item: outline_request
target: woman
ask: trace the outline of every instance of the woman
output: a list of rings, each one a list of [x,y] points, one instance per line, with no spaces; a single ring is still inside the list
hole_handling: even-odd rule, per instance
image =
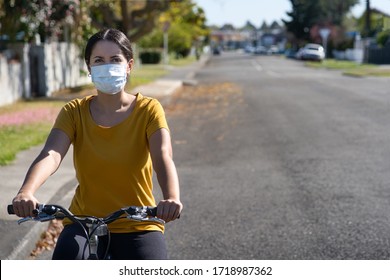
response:
[[[79,183],[70,206],[70,211],[77,215],[89,215],[103,217],[123,207],[132,205],[139,206],[156,205],[152,192],[152,175],[155,170],[164,199],[158,203],[157,216],[167,222],[175,220],[180,214],[182,207],[180,200],[178,176],[172,157],[171,140],[163,109],[157,100],[143,96],[139,93],[134,96],[125,92],[126,82],[134,63],[131,45],[127,37],[120,30],[108,29],[96,33],[88,40],[85,51],[85,61],[98,94],[71,101],[62,108],[42,150],[29,169],[23,184],[13,201],[14,212],[22,217],[31,215],[38,202],[34,195],[35,191],[43,184],[48,177],[56,171],[69,148],[73,143],[76,175]],[[110,224],[111,240],[110,253],[112,259],[166,259],[167,255],[163,233],[165,227],[152,223],[133,222],[127,219],[121,219]],[[76,259],[83,258],[85,237],[78,225],[65,222],[65,226],[59,238],[52,259]]]

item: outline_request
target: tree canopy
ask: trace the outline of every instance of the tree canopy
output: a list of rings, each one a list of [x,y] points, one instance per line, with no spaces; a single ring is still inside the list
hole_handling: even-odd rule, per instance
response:
[[[189,52],[192,46],[201,39],[206,38],[209,34],[209,30],[206,24],[206,20],[204,10],[198,6],[191,0],[184,0],[179,3],[173,3],[170,9],[162,13],[158,19],[158,27],[151,33],[140,40],[139,45],[144,48],[163,48],[163,35],[164,31],[168,33],[169,41],[169,46],[170,52],[174,52],[178,55],[182,56],[186,56]]]
[[[286,14],[292,19],[288,20],[284,20],[287,30],[288,31],[293,34],[298,41],[310,41],[310,29],[315,25],[342,25],[345,16],[356,3],[360,2],[357,0],[290,0],[292,6],[292,10]]]
[[[118,28],[128,35],[131,41],[135,41],[153,30],[157,23],[156,19],[163,12],[169,9],[172,4],[181,2],[183,0],[129,0],[125,1],[117,0],[11,0],[0,0],[0,34],[9,36],[10,41],[20,40],[29,41],[37,34],[41,35],[42,40],[64,40],[68,39],[78,42],[82,42],[93,33],[100,29],[107,27]]]
[[[64,27],[68,25],[73,25],[76,17],[79,1],[77,0],[53,0],[49,1],[39,0],[0,0],[0,31],[2,35],[7,35],[10,41],[15,41],[18,39],[28,41],[32,39],[36,34],[40,34],[43,39],[50,37],[60,37],[65,35]]]

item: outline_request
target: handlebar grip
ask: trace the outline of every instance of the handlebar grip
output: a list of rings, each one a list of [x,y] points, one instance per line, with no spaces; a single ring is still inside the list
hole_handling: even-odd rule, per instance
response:
[[[15,215],[14,209],[12,204],[11,204],[7,206],[7,211],[9,215]],[[34,211],[33,209],[33,214],[37,214],[38,212],[38,211],[36,208]],[[40,206],[38,205],[37,205],[38,207]]]
[[[13,205],[11,204],[7,206],[7,211],[9,215],[14,215],[15,213],[13,207]]]
[[[156,217],[157,215],[157,207],[148,207],[148,211],[147,211],[150,216]]]
[[[156,217],[157,215],[157,207],[148,207],[148,215],[153,216],[151,217]],[[180,219],[180,213],[179,216],[178,215],[177,219]]]

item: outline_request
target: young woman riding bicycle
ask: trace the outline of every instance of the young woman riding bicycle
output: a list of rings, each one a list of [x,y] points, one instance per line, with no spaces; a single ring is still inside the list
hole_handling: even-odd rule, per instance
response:
[[[73,214],[103,217],[120,208],[131,205],[142,206],[156,205],[152,192],[153,188],[152,179],[154,169],[164,198],[157,205],[157,217],[169,222],[178,218],[183,207],[180,200],[178,175],[172,157],[172,149],[169,129],[162,106],[156,99],[145,97],[140,93],[132,95],[125,92],[126,82],[134,64],[132,47],[128,39],[120,30],[106,29],[95,34],[88,40],[85,50],[85,61],[97,91],[96,95],[70,101],[61,110],[42,150],[29,169],[23,184],[13,201],[14,213],[22,217],[31,216],[38,202],[34,195],[35,191],[58,169],[71,144],[74,148],[74,162],[78,186],[69,208]],[[167,252],[164,237],[164,226],[151,222],[136,222],[124,218],[108,225],[111,233],[110,254],[112,259],[167,259]],[[52,259],[78,259],[86,241],[79,226],[65,220],[65,226],[59,238]]]

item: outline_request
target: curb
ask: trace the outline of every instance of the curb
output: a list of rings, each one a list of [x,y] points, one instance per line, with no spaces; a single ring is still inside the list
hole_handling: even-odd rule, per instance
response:
[[[149,96],[153,97],[158,96],[167,96],[171,95],[181,89],[183,85],[183,82],[179,80],[170,80],[160,79],[155,81],[150,84],[144,85],[139,86],[133,89],[132,89],[131,93],[135,94],[136,93],[140,92],[145,96]]]

